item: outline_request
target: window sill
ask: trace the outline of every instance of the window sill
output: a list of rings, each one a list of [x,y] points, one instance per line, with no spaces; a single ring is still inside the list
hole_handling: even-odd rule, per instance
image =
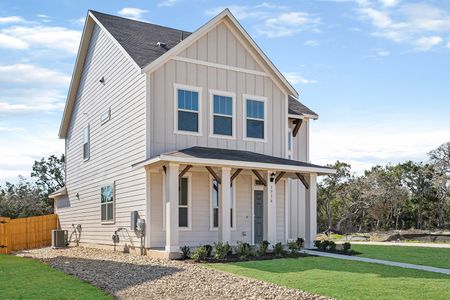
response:
[[[181,231],[192,231],[192,227],[178,227],[178,230]]]
[[[101,225],[114,225],[115,223],[115,221],[101,221]]]
[[[260,142],[267,143],[267,139],[252,138],[244,137],[243,140],[245,141],[256,142]]]
[[[202,133],[200,132],[184,131],[180,130],[176,130],[175,129],[174,134],[183,135],[200,136],[202,136]]]
[[[236,140],[236,136],[223,135],[217,134],[210,134],[209,137],[212,138],[217,138],[231,140]]]

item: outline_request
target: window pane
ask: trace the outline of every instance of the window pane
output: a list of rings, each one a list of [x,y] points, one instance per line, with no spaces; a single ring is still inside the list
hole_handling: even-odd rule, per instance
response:
[[[178,108],[182,109],[185,108],[184,101],[184,90],[178,90]]]
[[[185,91],[184,102],[185,100],[185,109],[190,109],[188,110],[192,109],[191,100],[191,92],[189,91]]]
[[[251,117],[252,115],[252,109],[251,100],[247,100],[246,105],[246,109],[247,117]]]
[[[214,134],[216,134],[232,136],[232,118],[228,117],[216,116],[214,116]]]
[[[231,116],[232,114],[232,99],[231,97],[227,97],[226,101],[225,114],[226,114]]]
[[[264,102],[260,101],[252,100],[247,100],[247,117],[255,118],[264,119]]]
[[[251,120],[248,119],[247,122],[247,137],[252,138],[257,138],[264,139],[264,123],[263,121]]]
[[[214,208],[213,211],[213,227],[218,227],[219,219],[219,210],[218,208]]]
[[[113,203],[108,203],[105,205],[103,206],[106,206],[107,210],[107,217],[106,215],[107,220],[113,220]]]
[[[178,130],[196,132],[198,132],[198,113],[188,112],[182,111],[178,111]]]
[[[111,185],[107,186],[101,187],[101,203],[112,202],[113,200],[113,187],[114,186]]]
[[[179,205],[183,205],[187,206],[188,204],[188,179],[186,178],[181,178],[179,182]]]
[[[231,208],[230,211],[230,227],[233,227],[233,208]]]
[[[220,101],[219,96],[215,95],[214,94],[213,109],[214,113],[218,113],[220,112],[219,107],[220,105]]]
[[[198,92],[191,92],[191,93],[192,108],[190,109],[197,111],[198,111]]]
[[[85,127],[87,128],[84,128],[83,133],[83,143],[88,143],[89,141],[89,127]]]
[[[186,207],[179,207],[179,227],[188,227],[188,208]]]
[[[88,159],[89,157],[89,145],[88,143],[84,143],[83,146],[83,159]]]
[[[219,191],[218,190],[218,183],[216,179],[214,179],[213,182],[213,192],[212,190],[213,198],[213,208],[218,208]]]
[[[106,219],[106,206],[105,204],[101,204],[101,221],[105,221]]]

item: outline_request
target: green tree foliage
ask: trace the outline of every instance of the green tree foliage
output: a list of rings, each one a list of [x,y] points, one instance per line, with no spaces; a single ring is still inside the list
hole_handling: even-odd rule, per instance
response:
[[[45,159],[43,158],[39,161],[35,161],[33,166],[31,175],[32,181],[20,176],[18,182],[14,184],[7,182],[4,187],[0,186],[0,216],[13,218],[35,216],[48,214],[53,212],[53,201],[47,196],[63,186],[64,186],[65,176],[64,169],[64,154],[59,158],[53,155]]]

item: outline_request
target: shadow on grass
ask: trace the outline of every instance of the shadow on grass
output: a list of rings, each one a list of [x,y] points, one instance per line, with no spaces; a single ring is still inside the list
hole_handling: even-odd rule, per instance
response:
[[[446,279],[450,280],[450,276],[443,274],[410,269],[398,267],[388,266],[371,263],[337,259],[313,256],[295,259],[293,258],[280,259],[275,261],[256,261],[232,263],[232,264],[243,268],[256,270],[265,272],[282,274],[295,272],[299,273],[314,270],[319,270],[335,272],[342,272],[360,274],[374,274],[380,277],[391,278],[405,277],[410,278],[437,279]]]
[[[98,260],[62,256],[43,260],[47,264],[63,272],[74,276],[90,283],[98,287],[111,293],[114,293],[127,288],[138,285],[145,282],[154,281],[163,277],[168,276],[180,271],[180,268],[157,265],[158,264],[146,264],[130,263],[107,260]]]

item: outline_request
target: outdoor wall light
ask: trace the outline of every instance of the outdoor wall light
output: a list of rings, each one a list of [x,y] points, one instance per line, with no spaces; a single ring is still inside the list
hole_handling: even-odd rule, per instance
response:
[[[276,174],[274,172],[270,174],[270,182],[274,182]]]
[[[103,84],[104,84],[105,80],[105,78],[103,77],[98,81]]]

